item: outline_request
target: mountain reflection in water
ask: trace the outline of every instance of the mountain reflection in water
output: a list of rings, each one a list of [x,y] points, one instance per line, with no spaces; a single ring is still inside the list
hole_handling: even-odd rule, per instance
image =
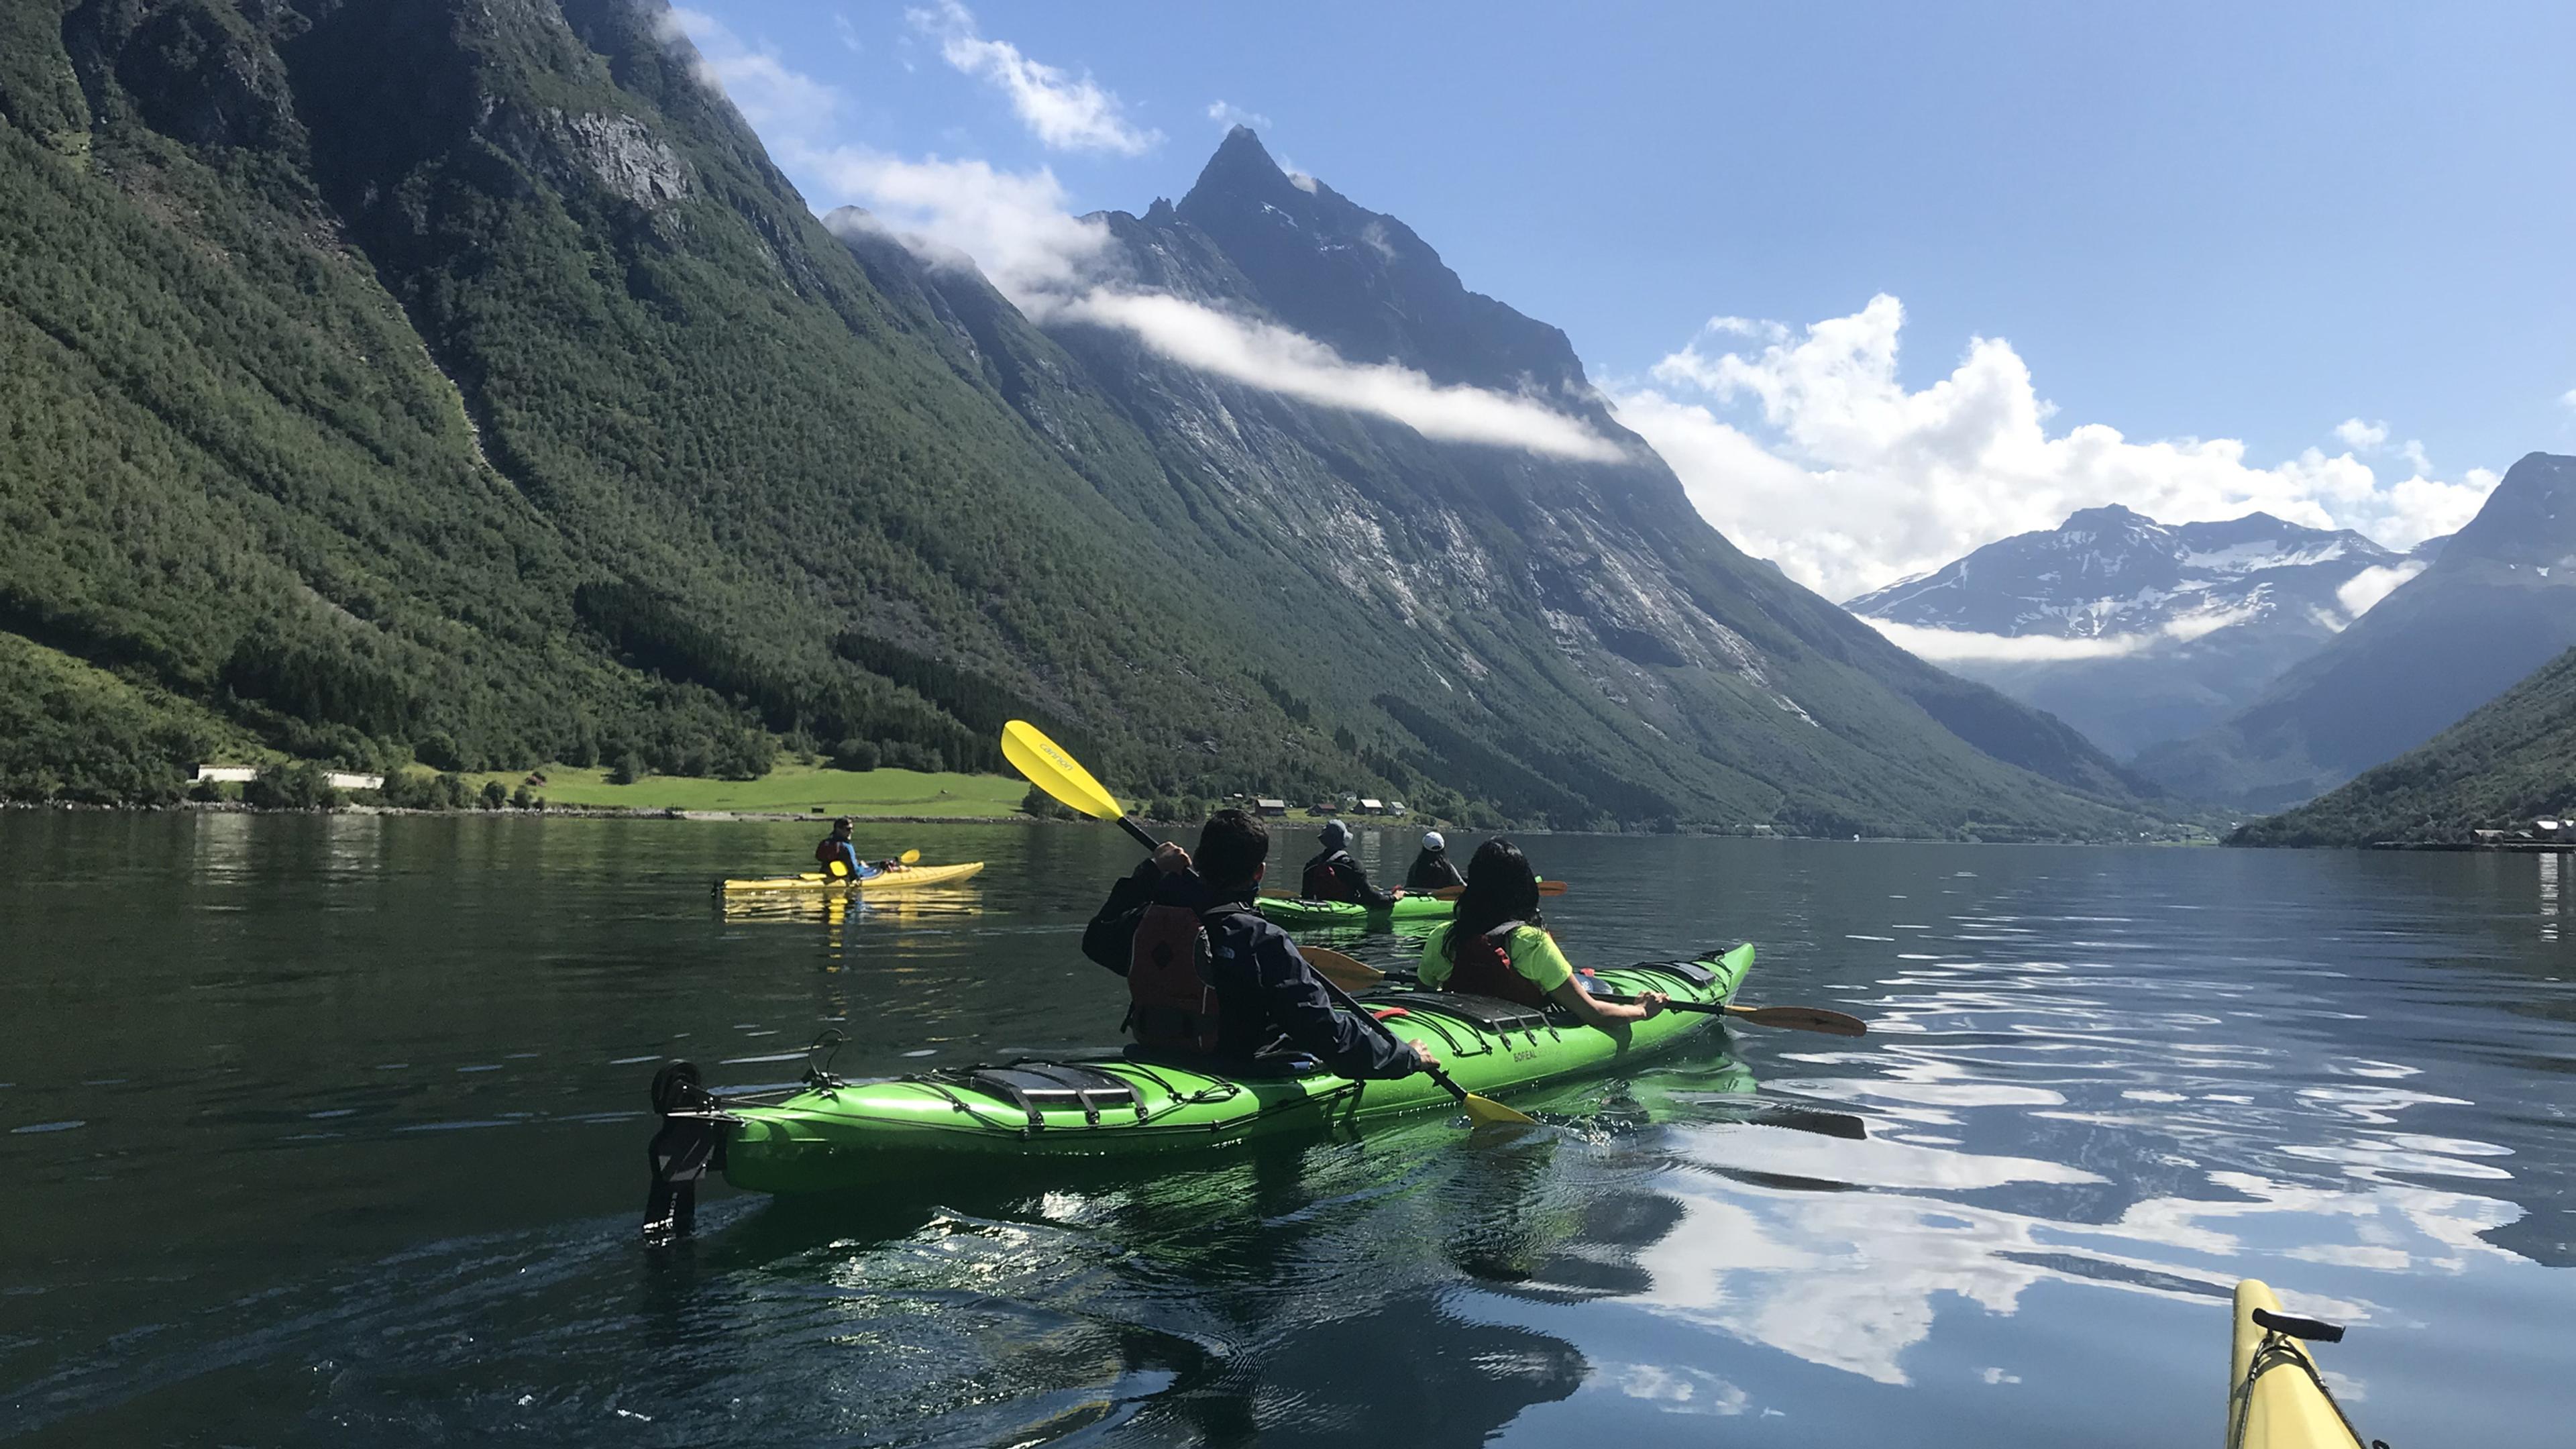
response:
[[[1073,949],[1080,922],[1133,856],[1108,832],[1073,826],[863,828],[860,850],[992,862],[956,900],[744,910],[710,906],[708,878],[795,867],[809,827],[655,822],[82,815],[0,814],[1,1018],[25,1024],[0,1075],[0,1154],[15,1200],[0,1259],[0,1431],[30,1443],[531,1441],[672,1444],[1710,1442],[1711,1429],[1789,1444],[2207,1443],[2217,1434],[2225,1288],[2248,1273],[2355,1330],[2326,1363],[2366,1430],[2397,1443],[2546,1444],[2576,1406],[2549,1324],[2576,1321],[2569,1186],[2576,999],[2555,857],[2285,854],[1534,837],[1540,868],[1575,883],[1546,913],[1578,963],[1610,964],[1747,938],[1763,948],[1746,1000],[1837,1006],[1873,1020],[1861,1041],[1746,1030],[1615,1076],[1516,1099],[1545,1125],[1492,1137],[1437,1120],[1205,1161],[1007,1181],[931,1172],[846,1201],[786,1202],[711,1194],[697,1241],[663,1254],[636,1248],[646,1078],[681,1054],[732,1086],[784,1081],[819,1027],[847,1036],[835,1070],[857,1077],[1100,1045],[1115,1035],[1119,985]],[[1380,875],[1401,869],[1410,840],[1362,832],[1360,855]],[[1347,944],[1383,966],[1419,949],[1381,936]]]

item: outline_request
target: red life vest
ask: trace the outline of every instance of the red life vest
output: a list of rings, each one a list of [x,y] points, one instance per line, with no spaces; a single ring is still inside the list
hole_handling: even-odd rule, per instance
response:
[[[1127,1024],[1140,1046],[1208,1055],[1218,1051],[1222,1016],[1212,978],[1208,919],[1241,909],[1232,905],[1206,915],[1184,906],[1155,904],[1142,911],[1133,937],[1127,978],[1131,1000]]]
[[[1319,856],[1306,867],[1301,884],[1301,894],[1305,899],[1325,901],[1348,901],[1354,898],[1345,878],[1333,868],[1337,862],[1348,860],[1347,852],[1335,851]]]
[[[1537,1009],[1548,1004],[1548,993],[1513,967],[1505,942],[1524,924],[1513,920],[1496,927],[1490,932],[1460,940],[1451,936],[1452,970],[1440,988],[1450,992],[1490,996]]]
[[[847,861],[842,852],[843,842],[828,836],[817,845],[814,854],[816,862],[822,867],[825,874],[837,877],[850,874]]]

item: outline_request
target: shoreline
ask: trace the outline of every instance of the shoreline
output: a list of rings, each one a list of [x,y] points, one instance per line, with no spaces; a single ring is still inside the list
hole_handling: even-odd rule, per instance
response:
[[[1042,817],[1019,813],[999,815],[941,815],[699,810],[665,807],[548,806],[541,810],[513,808],[441,810],[356,803],[327,807],[267,809],[236,801],[180,801],[165,805],[103,805],[69,801],[0,801],[0,811],[46,811],[155,814],[193,812],[256,815],[358,815],[430,818],[599,819],[733,823],[826,823],[844,813],[859,824],[958,825],[1038,824],[1060,826],[1097,824],[1086,818]],[[2223,841],[1995,841],[1895,836],[1848,839],[1838,836],[1750,835],[1713,831],[1681,831],[1680,837],[1819,842],[1867,845],[1903,844],[2109,846],[2225,848]],[[1530,827],[1493,832],[1510,836],[1650,835],[1654,832],[1567,831]],[[1159,821],[1135,815],[1138,824],[1166,833],[1198,829],[1196,821]],[[1455,826],[1353,824],[1354,831],[1379,830],[1460,829]],[[1320,828],[1322,819],[1299,816],[1269,823]],[[2389,846],[2343,847],[2276,847],[2280,849],[2385,849]],[[2479,847],[2397,847],[2471,850]]]
[[[441,810],[354,803],[330,807],[267,809],[236,801],[182,801],[166,805],[100,805],[68,801],[0,801],[0,810],[55,811],[86,813],[198,813],[264,815],[354,815],[435,818],[506,818],[540,820],[547,818],[615,819],[656,821],[769,822],[828,822],[837,816],[806,812],[691,810],[669,807],[549,806],[541,810],[514,808]],[[974,815],[864,814],[841,811],[858,823],[947,824],[1077,823],[1024,815]]]

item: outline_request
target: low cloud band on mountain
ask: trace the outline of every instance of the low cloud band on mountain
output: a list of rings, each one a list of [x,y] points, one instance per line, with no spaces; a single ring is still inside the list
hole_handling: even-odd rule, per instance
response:
[[[2028,532],[1990,544],[1936,570],[1862,595],[1847,605],[1900,646],[2067,720],[2122,758],[2197,733],[2245,705],[2284,671],[2317,650],[2427,565],[2351,531],[2316,530],[2258,513],[2234,520],[2169,526],[2114,505],[2077,512],[2055,529]]]

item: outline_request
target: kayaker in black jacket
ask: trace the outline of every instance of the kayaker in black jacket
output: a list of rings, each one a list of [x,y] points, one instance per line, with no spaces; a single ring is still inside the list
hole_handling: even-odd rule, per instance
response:
[[[1424,893],[1465,886],[1465,878],[1446,854],[1444,837],[1437,831],[1428,831],[1423,837],[1421,849],[1407,873],[1405,885],[1409,892]]]
[[[1401,890],[1382,890],[1372,886],[1363,870],[1348,852],[1349,829],[1341,820],[1330,820],[1321,832],[1322,851],[1304,866],[1300,894],[1307,899],[1354,903],[1373,909],[1383,909],[1405,893]]]
[[[1252,906],[1265,868],[1269,834],[1257,819],[1239,810],[1226,810],[1206,822],[1195,858],[1170,842],[1116,886],[1083,935],[1088,958],[1130,980],[1130,1026],[1139,1046],[1160,1054],[1200,1055],[1238,1063],[1286,1046],[1311,1054],[1327,1069],[1352,1079],[1408,1076],[1437,1060],[1417,1047],[1394,1041],[1336,1007],[1323,982],[1283,930],[1260,917]]]

